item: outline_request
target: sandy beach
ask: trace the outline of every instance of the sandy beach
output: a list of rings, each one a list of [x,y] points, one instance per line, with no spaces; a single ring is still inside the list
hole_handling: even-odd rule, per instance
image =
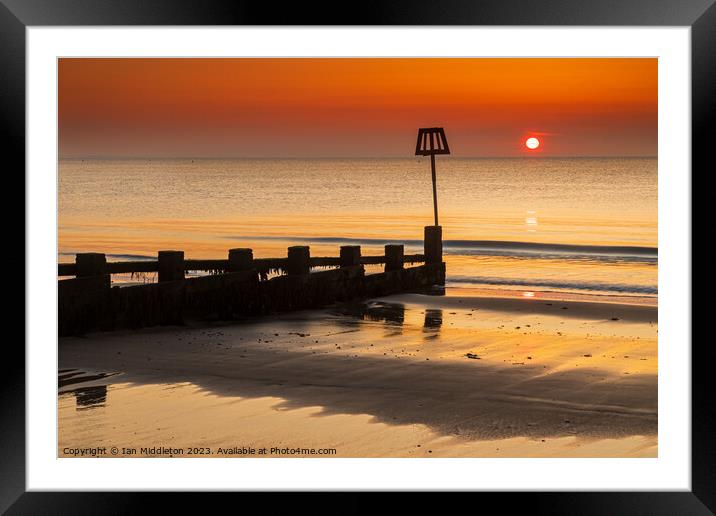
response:
[[[59,344],[58,456],[72,456],[89,447],[117,447],[117,456],[188,456],[191,448],[209,449],[205,457],[246,457],[265,447],[270,457],[657,457],[657,310],[654,300],[572,295],[553,298],[544,293],[504,293],[500,296],[449,288],[446,295],[402,294],[355,304],[232,323],[190,325],[62,338]]]

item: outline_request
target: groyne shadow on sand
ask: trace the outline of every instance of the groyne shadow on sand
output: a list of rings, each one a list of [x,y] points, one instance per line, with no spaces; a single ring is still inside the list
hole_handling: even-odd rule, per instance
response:
[[[378,422],[394,425],[424,425],[442,435],[481,440],[521,437],[544,439],[574,435],[584,439],[617,438],[638,435],[657,435],[657,376],[653,374],[618,375],[594,367],[548,372],[539,365],[497,365],[479,360],[449,361],[331,353],[271,347],[254,343],[231,344],[231,337],[222,338],[227,344],[218,349],[198,350],[189,337],[177,341],[175,335],[199,330],[177,330],[162,343],[154,343],[159,332],[149,334],[152,338],[142,338],[142,333],[126,336],[100,336],[97,343],[89,339],[66,339],[60,346],[60,367],[123,373],[106,379],[106,383],[163,384],[193,383],[208,393],[229,397],[276,397],[282,399],[275,408],[287,410],[306,407],[322,407],[315,417],[336,414],[369,414]],[[400,326],[399,322],[388,320],[386,326]],[[111,403],[111,385],[105,402]],[[121,352],[121,367],[116,357]]]

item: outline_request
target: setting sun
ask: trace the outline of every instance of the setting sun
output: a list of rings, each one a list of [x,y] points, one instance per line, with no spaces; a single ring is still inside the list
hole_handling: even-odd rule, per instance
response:
[[[533,150],[534,149],[538,148],[540,144],[540,141],[535,137],[529,137],[525,142],[526,147]]]

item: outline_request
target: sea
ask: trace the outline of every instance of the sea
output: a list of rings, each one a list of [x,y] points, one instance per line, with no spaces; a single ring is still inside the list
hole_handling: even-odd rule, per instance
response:
[[[381,255],[385,243],[404,243],[406,253],[422,253],[423,227],[434,223],[430,158],[338,159],[60,159],[58,170],[58,262],[71,262],[79,252],[104,252],[110,261],[153,259],[159,250],[184,250],[186,258],[225,258],[229,248],[251,247],[256,258],[284,257],[288,246],[309,245],[313,256],[337,256],[341,245],[361,245],[363,255]],[[455,292],[474,290],[529,293],[540,292],[657,299],[658,291],[657,158],[464,158],[440,156],[436,158],[439,223],[443,228],[444,254],[447,270],[446,289]],[[114,281],[155,281],[151,274]]]

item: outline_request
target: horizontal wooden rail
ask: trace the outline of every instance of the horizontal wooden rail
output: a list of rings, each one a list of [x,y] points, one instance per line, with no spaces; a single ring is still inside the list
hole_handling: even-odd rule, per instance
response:
[[[108,272],[111,274],[134,273],[153,272],[158,272],[158,261],[126,261],[124,262],[108,262],[107,265]]]
[[[158,260],[148,260],[146,261],[128,261],[106,262],[107,274],[121,274],[158,272]],[[185,259],[184,264],[184,271],[224,271],[228,269],[228,259]],[[285,270],[288,262],[288,258],[259,258],[254,260],[255,268],[260,271]],[[310,257],[310,267],[331,267],[340,265],[340,257]],[[58,268],[58,276],[77,276],[77,265],[73,263],[59,263]],[[360,263],[366,265],[384,264],[386,260],[385,256],[360,256]],[[425,262],[425,256],[421,254],[404,255],[404,262],[411,264]]]
[[[387,261],[385,256],[362,256],[361,259],[361,263],[365,265],[374,264],[383,264]],[[413,254],[411,255],[404,255],[404,263],[421,263],[425,261],[425,258],[423,254]]]

